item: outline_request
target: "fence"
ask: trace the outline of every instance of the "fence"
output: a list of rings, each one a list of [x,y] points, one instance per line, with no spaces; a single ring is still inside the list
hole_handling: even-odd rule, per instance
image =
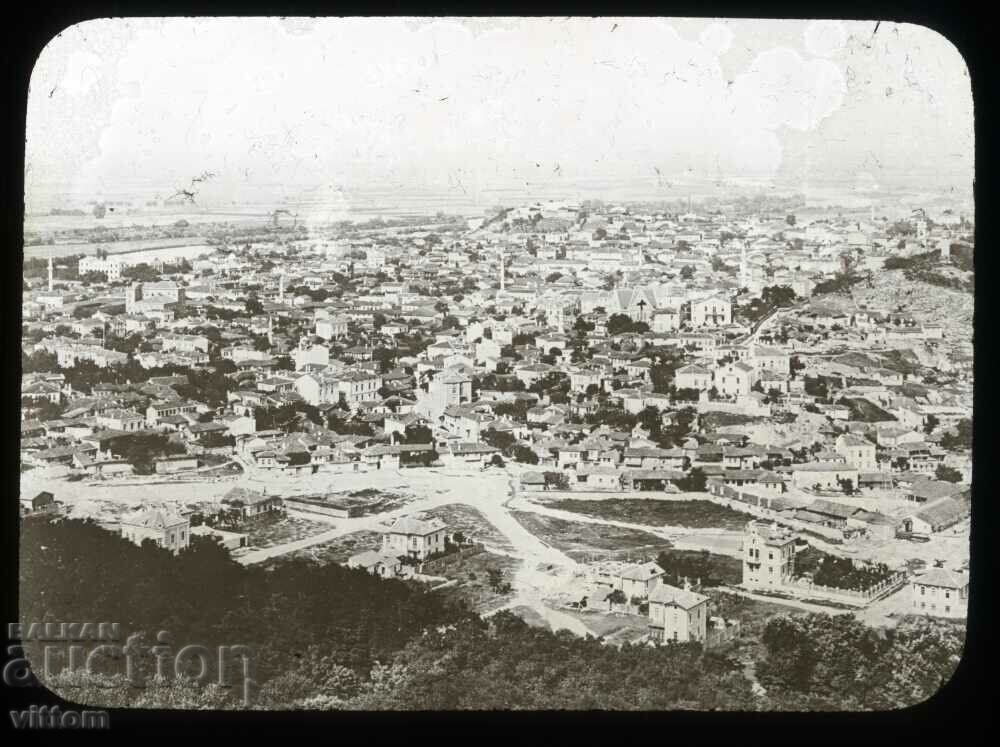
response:
[[[796,580],[783,586],[783,590],[792,591],[800,593],[863,606],[894,591],[906,583],[907,576],[906,571],[898,571],[888,578],[872,587],[862,590],[845,589],[818,585],[804,579]]]
[[[836,544],[842,543],[845,535],[843,530],[802,521],[783,514],[781,510],[771,507],[772,500],[781,497],[747,493],[711,479],[706,487],[711,500],[727,507],[746,512],[761,518],[769,518],[781,524]]]
[[[423,563],[419,566],[419,573],[426,575],[433,575],[434,573],[449,569],[458,564],[465,558],[477,555],[485,552],[485,548],[481,543],[476,543],[471,546],[457,551],[436,559],[427,561]]]

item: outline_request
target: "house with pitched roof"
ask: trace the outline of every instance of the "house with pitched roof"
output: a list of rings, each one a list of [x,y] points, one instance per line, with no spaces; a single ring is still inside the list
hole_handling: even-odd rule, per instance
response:
[[[417,516],[404,516],[396,518],[383,532],[381,553],[397,557],[403,555],[419,560],[423,560],[433,553],[442,552],[445,548],[446,532],[447,528],[443,521],[437,518],[424,518]]]
[[[969,585],[968,574],[943,568],[933,568],[913,578],[910,583],[910,591],[913,613],[932,616],[961,619],[967,617],[967,612]]]
[[[879,470],[876,459],[876,446],[865,438],[849,433],[844,433],[836,439],[835,451],[843,457],[848,465],[862,472],[875,472]]]
[[[721,366],[715,369],[713,378],[715,387],[722,396],[744,397],[750,394],[751,390],[758,378],[757,372],[754,367],[743,362],[736,362]]]
[[[147,539],[153,540],[157,545],[176,554],[190,545],[190,524],[189,519],[167,506],[150,506],[124,516],[120,519],[119,528],[121,536],[137,545],[141,545]]]
[[[637,598],[644,599],[660,584],[665,573],[664,569],[653,561],[629,566],[622,570],[615,581],[614,587],[621,590],[625,595],[627,599]]]
[[[684,589],[661,583],[655,586],[648,595],[648,622],[651,638],[658,642],[685,642],[692,641],[705,642],[707,635],[709,608],[709,597],[690,590],[690,586],[686,581]]]
[[[223,496],[221,503],[224,508],[238,512],[241,520],[255,519],[281,510],[283,501],[279,495],[268,495],[262,492],[240,487],[234,487]]]
[[[399,575],[402,565],[398,558],[394,555],[377,550],[368,550],[350,557],[347,562],[348,568],[361,568],[371,574],[384,578],[391,578]]]

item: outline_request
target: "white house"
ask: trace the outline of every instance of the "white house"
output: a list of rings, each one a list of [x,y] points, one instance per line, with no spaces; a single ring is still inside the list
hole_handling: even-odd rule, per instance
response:
[[[724,365],[717,368],[714,373],[714,385],[722,396],[743,397],[749,395],[753,386],[757,380],[756,370],[751,366],[742,362],[737,362]]]
[[[650,593],[648,598],[649,608],[648,614],[650,634],[653,639],[660,642],[676,641],[681,642],[695,641],[704,642],[707,634],[709,611],[709,597],[691,591],[688,584],[682,589],[665,584],[658,584]]]
[[[398,517],[382,534],[382,553],[396,556],[405,555],[420,560],[426,559],[430,554],[443,551],[445,547],[446,526],[439,518],[423,519],[410,516]]]
[[[913,613],[948,618],[966,618],[967,612],[969,582],[967,573],[955,572],[941,568],[933,568],[913,578],[910,585]]]
[[[160,547],[169,550],[176,554],[190,545],[190,520],[167,507],[148,507],[123,517],[120,521],[120,532],[122,536],[137,545],[141,545],[146,539],[151,539]]]
[[[690,364],[677,370],[675,377],[675,385],[677,389],[696,389],[702,391],[707,391],[711,389],[713,384],[713,374],[711,370],[702,366],[695,364]]]

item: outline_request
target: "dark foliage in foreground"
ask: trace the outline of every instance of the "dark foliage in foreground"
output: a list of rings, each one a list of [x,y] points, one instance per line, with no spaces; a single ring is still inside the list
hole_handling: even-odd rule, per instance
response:
[[[361,571],[289,561],[268,568],[241,566],[216,544],[202,539],[177,557],[148,544],[139,548],[90,522],[29,520],[22,523],[21,621],[110,621],[120,623],[123,636],[142,631],[151,644],[158,631],[169,630],[171,645],[248,645],[255,653],[255,707],[351,709],[802,709],[847,710],[896,708],[926,700],[950,677],[962,653],[963,627],[919,618],[904,620],[894,631],[869,628],[848,615],[802,614],[773,616],[734,648],[707,651],[697,644],[611,646],[594,639],[530,627],[509,611],[484,620],[417,585],[372,577]],[[108,707],[238,708],[241,690],[174,680],[141,690],[127,687],[120,662],[105,669],[106,677],[56,676],[47,683],[76,702]],[[707,559],[676,555],[663,559],[673,572],[708,572]],[[750,670],[767,692],[753,694]]]

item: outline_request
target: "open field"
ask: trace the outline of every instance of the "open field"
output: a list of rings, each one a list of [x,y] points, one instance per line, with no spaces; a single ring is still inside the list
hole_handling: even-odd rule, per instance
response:
[[[700,415],[700,421],[703,428],[710,431],[723,429],[729,426],[743,425],[763,422],[767,419],[760,417],[720,411],[708,411]]]
[[[443,589],[438,593],[464,600],[474,612],[483,613],[499,608],[511,600],[515,594],[514,589],[504,594],[492,589],[489,582],[489,570],[500,570],[505,581],[510,583],[522,562],[517,559],[488,552],[484,552],[466,557],[459,562],[445,568],[434,568],[434,575],[456,580],[457,584]]]
[[[450,534],[459,531],[463,533],[466,539],[482,543],[503,550],[514,550],[507,537],[499,531],[478,511],[471,507],[459,504],[450,504],[425,511],[426,515],[444,520]]]
[[[623,559],[628,556],[638,559],[639,555],[654,558],[659,552],[672,546],[669,541],[644,531],[599,524],[568,521],[552,517],[520,511],[511,511],[513,517],[529,531],[545,543],[551,545],[577,561],[588,560],[596,556],[605,559]]]
[[[595,607],[582,611],[563,608],[561,611],[580,621],[590,629],[596,637],[603,637],[607,643],[620,644],[626,642],[636,643],[647,637],[649,632],[647,616],[602,611],[603,604],[595,601]]]
[[[571,499],[565,499],[547,504],[552,508],[584,514],[590,516],[618,521],[648,525],[679,526],[697,528],[717,528],[735,530],[742,530],[752,515],[707,501],[695,500],[666,501],[643,499],[611,499],[600,501],[583,501]]]
[[[371,515],[390,511],[405,505],[414,499],[413,497],[394,492],[369,488],[346,493],[333,494],[328,497],[338,502],[361,508],[361,515]]]
[[[343,535],[324,543],[292,552],[282,557],[292,559],[307,559],[323,565],[346,562],[349,557],[368,550],[378,549],[381,545],[381,533],[367,530],[362,530]]]
[[[265,517],[253,522],[249,522],[235,531],[246,531],[249,535],[249,546],[257,549],[270,547],[292,541],[303,539],[329,530],[329,524],[291,516],[276,516],[274,517]]]

